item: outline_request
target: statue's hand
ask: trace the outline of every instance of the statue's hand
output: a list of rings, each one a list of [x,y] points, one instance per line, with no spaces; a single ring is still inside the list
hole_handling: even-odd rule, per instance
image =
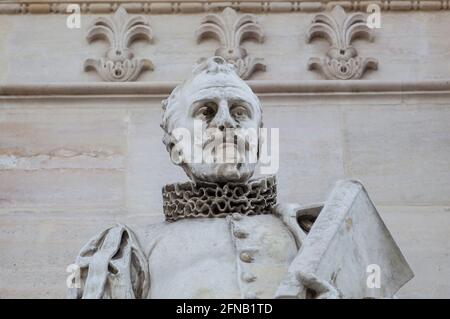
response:
[[[299,272],[298,275],[298,279],[305,288],[313,292],[312,297],[314,299],[341,299],[342,295],[337,288],[333,286],[325,280],[320,279],[311,273]]]

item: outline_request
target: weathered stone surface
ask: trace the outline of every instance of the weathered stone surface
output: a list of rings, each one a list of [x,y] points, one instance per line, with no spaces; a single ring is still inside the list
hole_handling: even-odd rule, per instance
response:
[[[347,126],[344,135],[344,153],[346,174],[365,181],[374,195],[376,200],[387,205],[400,202],[414,204],[434,203],[444,205],[448,203],[449,186],[448,181],[449,162],[444,159],[450,157],[450,135],[448,131],[448,124],[450,120],[450,109],[437,105],[433,106],[423,101],[421,105],[397,105],[373,107],[356,107],[346,110],[343,115],[343,119]]]
[[[450,283],[442,278],[450,277],[450,270],[447,266],[450,262],[450,245],[447,239],[448,237],[449,214],[450,210],[449,206],[378,206],[380,212],[383,219],[407,257],[409,263],[415,274],[415,278],[409,282],[401,289],[397,295],[400,298],[447,298],[450,287]],[[431,243],[442,243],[440,244],[429,244]]]

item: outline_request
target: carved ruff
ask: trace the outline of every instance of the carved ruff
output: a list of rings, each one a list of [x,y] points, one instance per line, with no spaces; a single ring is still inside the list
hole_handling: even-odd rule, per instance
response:
[[[271,209],[276,203],[276,180],[274,175],[269,177],[257,179],[244,184],[236,183],[228,183],[221,185],[213,183],[198,183],[196,184],[192,182],[169,184],[163,187],[163,209],[167,221],[173,221],[183,218],[210,217],[224,217],[233,213],[239,213],[245,215],[254,215],[271,213]]]

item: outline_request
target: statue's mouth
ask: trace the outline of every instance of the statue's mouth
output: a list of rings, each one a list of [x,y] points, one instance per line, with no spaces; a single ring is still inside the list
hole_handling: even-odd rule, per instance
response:
[[[221,143],[223,144],[219,144],[216,150],[215,154],[215,158],[216,162],[223,160],[224,163],[237,163],[241,162],[240,155],[241,155],[238,148],[237,144],[233,143]]]
[[[245,157],[246,153],[250,150],[250,144],[245,140],[241,140],[237,142],[231,142],[227,141],[218,144],[216,140],[205,144],[203,151],[203,157],[206,162],[211,163],[232,163],[236,164],[240,163],[244,163],[246,159]]]

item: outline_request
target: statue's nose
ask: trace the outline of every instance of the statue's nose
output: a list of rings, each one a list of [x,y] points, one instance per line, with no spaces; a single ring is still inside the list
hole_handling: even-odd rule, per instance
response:
[[[214,128],[218,128],[219,130],[223,131],[228,128],[235,128],[236,124],[229,111],[228,104],[228,103],[225,99],[224,101],[220,101],[217,112],[210,124],[210,127]]]

